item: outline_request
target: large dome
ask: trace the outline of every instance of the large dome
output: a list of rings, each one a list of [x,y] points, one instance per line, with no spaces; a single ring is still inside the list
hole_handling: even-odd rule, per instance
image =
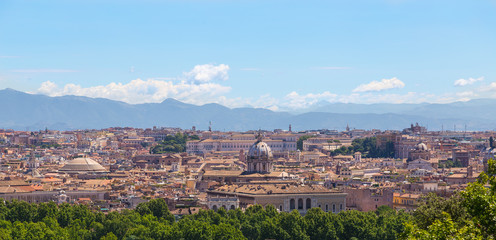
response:
[[[258,141],[252,145],[249,150],[248,154],[248,158],[257,159],[269,159],[273,157],[273,155],[271,149],[265,142],[261,141]]]
[[[77,158],[70,161],[59,170],[59,171],[68,172],[105,172],[106,170],[105,168],[95,161],[89,158]]]
[[[423,143],[420,143],[416,145],[415,149],[421,151],[428,151],[428,149],[427,145]]]

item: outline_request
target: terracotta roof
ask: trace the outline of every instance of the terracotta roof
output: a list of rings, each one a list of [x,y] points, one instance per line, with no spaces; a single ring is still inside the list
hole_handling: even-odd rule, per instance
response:
[[[336,193],[336,192],[322,186],[318,185],[307,185],[285,184],[254,184],[240,185],[234,184],[236,185],[225,185],[218,188],[213,191],[245,194],[256,195],[281,194],[302,194],[331,193]]]

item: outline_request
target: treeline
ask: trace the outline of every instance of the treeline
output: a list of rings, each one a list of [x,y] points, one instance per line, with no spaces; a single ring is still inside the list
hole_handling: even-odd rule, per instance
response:
[[[411,213],[396,211],[383,205],[375,211],[363,212],[348,210],[336,214],[323,211],[319,208],[310,209],[304,217],[295,210],[290,213],[279,213],[272,205],[263,208],[259,205],[249,207],[244,212],[238,209],[226,211],[222,208],[215,212],[211,210],[202,210],[198,213],[176,220],[169,211],[164,199],[154,199],[148,202],[139,204],[135,210],[125,210],[106,214],[91,210],[85,205],[75,205],[48,203],[32,204],[16,201],[6,202],[0,199],[0,239],[121,239],[183,239],[187,240],[204,239],[226,240],[231,239],[276,239],[281,240],[288,239],[382,239],[496,239],[496,161],[488,160],[488,173],[481,173],[477,182],[469,184],[465,190],[456,193],[446,200],[432,193],[423,198],[419,207]]]
[[[176,221],[169,211],[164,200],[160,199],[155,199],[146,203],[142,203],[134,210],[124,210],[120,213],[116,212],[111,212],[107,214],[90,210],[86,205],[74,205],[49,203],[31,204],[17,201],[0,203],[0,239],[186,239],[190,240],[199,239],[213,239],[217,240],[232,239],[364,239],[396,239],[399,233],[404,231],[404,222],[410,219],[410,215],[404,212],[397,212],[387,207],[381,207],[375,212],[346,211],[336,214],[323,212],[320,208],[311,209],[305,216],[301,216],[296,210],[290,213],[280,213],[272,206],[263,208],[259,205],[251,206],[244,212],[238,209],[226,211],[222,208],[216,212],[203,210],[196,214],[184,217]]]
[[[178,132],[174,135],[167,135],[165,139],[159,142],[159,144],[155,146],[150,149],[150,153],[156,154],[169,153],[176,153],[185,152],[186,150],[186,142],[189,140],[199,140],[199,137],[196,135],[189,135]]]
[[[394,143],[391,141],[387,142],[384,148],[378,148],[376,144],[377,140],[376,137],[367,137],[365,138],[357,138],[352,141],[352,146],[347,147],[343,146],[331,152],[331,155],[335,156],[338,155],[351,155],[357,152],[361,152],[363,157],[370,158],[393,158],[395,153]]]
[[[441,168],[454,168],[463,167],[462,163],[461,162],[461,161],[454,160],[456,161],[451,160],[447,160],[444,162],[440,162],[438,167]]]

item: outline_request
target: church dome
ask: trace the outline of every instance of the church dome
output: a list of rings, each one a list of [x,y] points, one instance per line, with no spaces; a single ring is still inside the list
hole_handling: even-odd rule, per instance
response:
[[[95,161],[89,158],[77,158],[70,161],[62,167],[59,171],[68,172],[105,172],[106,170],[105,168]]]
[[[261,141],[257,141],[257,142],[253,144],[250,148],[248,152],[248,158],[255,159],[271,159],[273,156],[271,149],[265,142]]]
[[[427,145],[423,143],[420,143],[416,145],[415,149],[421,151],[428,151]]]

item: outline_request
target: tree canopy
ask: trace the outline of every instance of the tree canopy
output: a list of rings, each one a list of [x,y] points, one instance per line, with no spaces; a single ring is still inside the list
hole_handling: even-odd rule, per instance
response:
[[[384,148],[378,148],[376,143],[377,141],[376,137],[367,137],[365,138],[357,138],[352,141],[352,145],[347,147],[343,146],[333,151],[331,154],[335,156],[340,154],[343,155],[350,155],[356,152],[361,152],[364,157],[373,158],[383,157],[386,158],[390,158],[394,157],[394,153],[395,151],[394,147],[394,143],[390,141],[387,142]]]
[[[493,160],[489,160],[487,173],[481,173],[477,181],[469,184],[466,189],[453,195],[448,199],[440,198],[432,194],[427,196],[424,200],[423,204],[414,212],[414,221],[406,224],[406,230],[402,236],[405,239],[496,239],[496,162]]]
[[[150,152],[154,154],[170,153],[174,153],[185,152],[186,150],[186,142],[189,140],[199,140],[199,137],[196,135],[189,135],[178,132],[174,135],[167,135],[164,140],[160,141],[158,145],[155,146],[150,149]]]
[[[120,212],[111,212],[107,214],[90,210],[86,205],[74,205],[49,203],[31,204],[18,201],[6,202],[0,201],[0,239],[179,239],[214,239],[218,240],[237,239],[252,239],[256,240],[271,239],[381,239],[395,239],[404,229],[403,223],[410,218],[410,214],[403,212],[397,212],[387,207],[382,207],[373,212],[346,211],[336,214],[323,211],[319,208],[311,209],[305,216],[301,216],[296,210],[289,213],[279,213],[276,208],[270,205],[264,208],[258,204],[247,208],[244,212],[239,209],[226,211],[223,207],[216,212],[212,210],[202,210],[198,213],[175,220],[174,216],[168,210],[167,205],[163,199],[155,199],[148,202],[139,204],[135,210],[124,210]]]

